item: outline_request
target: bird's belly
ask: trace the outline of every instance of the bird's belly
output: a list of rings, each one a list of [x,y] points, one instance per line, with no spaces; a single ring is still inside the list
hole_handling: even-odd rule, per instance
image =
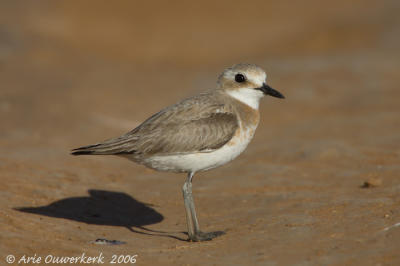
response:
[[[147,159],[144,164],[149,167],[161,171],[184,172],[193,172],[209,170],[225,164],[236,158],[240,154],[244,151],[254,135],[255,128],[247,130],[240,129],[239,131],[230,141],[220,148],[216,150],[208,152],[200,152],[188,154],[157,156],[153,156]]]

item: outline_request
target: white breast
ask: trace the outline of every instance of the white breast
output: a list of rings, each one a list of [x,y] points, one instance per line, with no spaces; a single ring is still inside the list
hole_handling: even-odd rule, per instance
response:
[[[154,156],[145,160],[144,164],[147,166],[160,171],[185,172],[192,172],[203,171],[218,167],[229,162],[234,159],[245,150],[247,146],[253,137],[256,127],[257,126],[247,129],[240,129],[238,133],[226,144],[222,147],[212,152],[201,152],[190,154],[177,155],[159,156]]]

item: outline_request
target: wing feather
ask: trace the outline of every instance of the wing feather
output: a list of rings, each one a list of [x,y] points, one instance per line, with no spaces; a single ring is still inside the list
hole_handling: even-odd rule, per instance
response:
[[[75,155],[88,154],[112,154],[116,155],[131,154],[139,158],[153,155],[182,154],[196,152],[208,152],[219,148],[228,142],[234,135],[238,127],[238,121],[236,116],[227,108],[221,104],[216,102],[212,105],[213,99],[208,97],[210,96],[205,94],[188,99],[165,109],[157,113],[145,121],[140,126],[120,137],[108,140],[98,144],[90,145],[75,149],[71,153]],[[206,97],[206,99],[198,99],[202,97]]]

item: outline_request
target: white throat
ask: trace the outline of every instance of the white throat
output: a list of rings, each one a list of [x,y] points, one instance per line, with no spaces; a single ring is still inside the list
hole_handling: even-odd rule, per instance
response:
[[[245,104],[258,111],[260,99],[263,97],[263,93],[261,91],[251,88],[241,88],[243,89],[233,90],[227,91],[227,94]]]

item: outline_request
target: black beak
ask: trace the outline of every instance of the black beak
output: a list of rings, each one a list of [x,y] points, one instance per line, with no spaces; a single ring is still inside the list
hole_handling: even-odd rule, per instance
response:
[[[284,99],[285,98],[281,93],[276,90],[272,88],[268,85],[264,83],[262,87],[258,88],[257,89],[262,91],[264,94],[269,95],[275,97]]]

